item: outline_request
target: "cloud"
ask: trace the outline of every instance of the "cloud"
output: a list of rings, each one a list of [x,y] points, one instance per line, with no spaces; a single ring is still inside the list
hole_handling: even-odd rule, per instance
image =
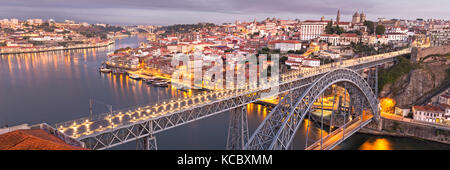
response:
[[[368,13],[369,18],[380,14],[392,16],[409,16],[417,9],[425,14],[431,15],[436,14],[449,14],[445,7],[450,5],[448,0],[434,0],[439,1],[439,5],[433,4],[428,1],[410,0],[302,0],[75,0],[7,0],[0,2],[0,17],[9,17],[13,16],[24,18],[36,17],[57,18],[74,18],[82,20],[94,22],[123,23],[127,24],[133,21],[138,24],[143,23],[168,24],[178,21],[182,18],[184,22],[196,22],[212,20],[228,19],[222,22],[230,22],[230,18],[242,19],[268,17],[281,17],[300,18],[303,16],[314,16],[318,18],[323,15],[330,17],[335,15],[337,9],[341,9],[341,14],[349,16],[356,10]]]

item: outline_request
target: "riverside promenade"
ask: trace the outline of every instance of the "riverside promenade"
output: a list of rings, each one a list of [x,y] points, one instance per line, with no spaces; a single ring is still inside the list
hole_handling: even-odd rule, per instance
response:
[[[67,50],[77,49],[92,48],[105,47],[114,44],[115,40],[108,40],[104,41],[95,43],[83,44],[73,45],[65,47],[64,46],[46,47],[0,47],[0,55],[11,54],[31,53],[46,52],[52,51]]]

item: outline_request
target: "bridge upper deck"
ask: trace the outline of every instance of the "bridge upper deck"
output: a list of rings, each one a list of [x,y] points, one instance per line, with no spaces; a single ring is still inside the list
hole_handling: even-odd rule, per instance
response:
[[[116,129],[124,128],[139,123],[164,118],[170,115],[184,112],[196,108],[208,106],[221,101],[244,96],[250,96],[257,93],[274,87],[315,76],[334,70],[344,68],[351,68],[357,66],[361,66],[355,69],[364,68],[364,64],[376,63],[387,59],[391,59],[397,56],[411,53],[411,48],[398,51],[342,61],[328,64],[306,70],[291,71],[280,75],[279,79],[269,79],[268,83],[259,86],[255,88],[248,88],[249,85],[241,85],[241,87],[246,86],[247,88],[243,88],[219,90],[207,92],[188,98],[181,98],[169,100],[164,102],[151,105],[142,106],[138,106],[126,109],[115,111],[112,113],[106,113],[98,115],[92,118],[87,117],[58,124],[55,125],[55,128],[68,135],[79,140],[110,132]]]

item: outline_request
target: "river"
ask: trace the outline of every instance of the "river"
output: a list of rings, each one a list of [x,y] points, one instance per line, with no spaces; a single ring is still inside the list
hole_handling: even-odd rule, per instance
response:
[[[137,47],[139,42],[146,41],[144,37],[134,36],[118,40],[110,47],[64,51],[10,55],[0,55],[0,126],[7,124],[11,126],[26,123],[30,125],[46,122],[51,125],[73,119],[89,116],[89,100],[94,98],[94,114],[107,112],[107,105],[112,105],[114,110],[139,105],[153,103],[172,97],[190,95],[172,88],[161,88],[147,85],[141,81],[130,79],[126,76],[99,73],[97,69],[105,59],[107,53],[119,48],[129,47]],[[228,111],[211,117],[156,134],[159,149],[224,149],[226,145],[229,117]],[[441,149],[445,148],[450,149],[448,145],[408,138],[390,137],[355,134],[335,149]],[[252,134],[270,111],[265,106],[254,104],[247,105],[249,124],[249,130]],[[294,142],[294,149],[300,149],[304,147],[305,140],[306,126],[302,126],[297,132]],[[111,149],[135,149],[137,143],[131,142]],[[320,134],[321,129],[313,128],[313,132]]]

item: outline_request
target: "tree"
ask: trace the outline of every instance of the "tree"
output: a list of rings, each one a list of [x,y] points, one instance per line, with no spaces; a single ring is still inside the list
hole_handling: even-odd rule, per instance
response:
[[[40,46],[45,44],[41,41],[28,41],[34,45],[32,46]]]
[[[328,34],[337,34],[339,35],[343,33],[344,31],[344,29],[338,26],[338,25],[334,27],[333,27],[331,22],[328,22],[328,24],[325,29],[325,32]]]
[[[270,51],[271,50],[267,47],[263,47],[260,51],[259,53],[262,54],[268,54]]]
[[[373,34],[374,32],[374,22],[370,21],[365,21],[364,24],[364,26],[366,26],[368,30],[369,34]]]
[[[376,28],[376,34],[379,35],[383,35],[385,32],[385,26],[383,25],[377,25]]]
[[[281,64],[285,64],[285,63],[288,59],[288,57],[284,56],[280,58],[280,62]]]
[[[330,22],[328,22],[327,27],[326,25],[325,32],[328,34],[333,34],[333,30],[332,23]]]
[[[297,50],[293,53],[298,54],[302,54],[306,52],[306,50],[304,49],[300,50]]]
[[[336,34],[340,35],[341,34],[344,32],[344,29],[340,27],[339,26],[338,24],[335,28]]]
[[[361,31],[357,30],[351,30],[353,31],[348,31],[345,33],[354,33],[358,35],[362,35]]]

